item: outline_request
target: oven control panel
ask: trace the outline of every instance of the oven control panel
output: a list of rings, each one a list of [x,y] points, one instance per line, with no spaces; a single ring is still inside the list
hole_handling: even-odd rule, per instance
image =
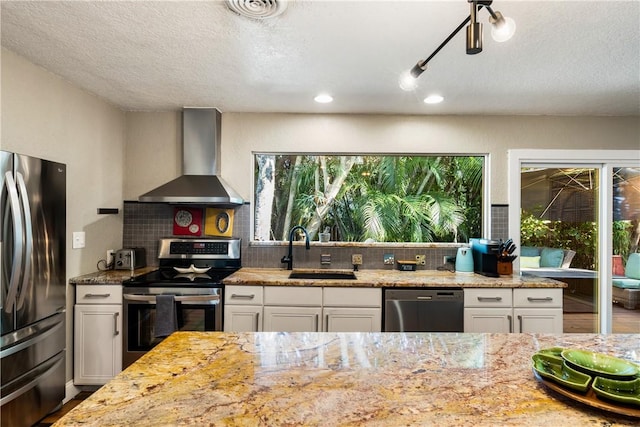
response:
[[[230,239],[160,239],[159,259],[172,258],[200,258],[235,259],[240,258],[240,239],[234,238]]]

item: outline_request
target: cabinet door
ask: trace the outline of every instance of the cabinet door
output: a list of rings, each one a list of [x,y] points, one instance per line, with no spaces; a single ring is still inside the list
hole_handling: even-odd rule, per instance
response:
[[[89,305],[81,304],[74,307],[75,322],[74,329],[74,383],[80,385],[100,385],[106,383],[122,370],[122,305]]]
[[[264,306],[264,319],[263,330],[271,332],[316,332],[320,331],[321,325],[320,326],[321,307],[296,307],[274,306]]]
[[[464,332],[489,333],[508,333],[513,331],[512,322],[512,308],[464,308]]]
[[[263,310],[261,306],[226,305],[224,308],[224,332],[257,332],[262,331],[262,314]]]
[[[514,310],[515,326],[515,332],[538,333],[563,333],[563,318],[562,309],[530,309],[516,308]]]
[[[331,332],[381,332],[381,309],[369,308],[324,308],[323,312],[324,316],[324,331]]]

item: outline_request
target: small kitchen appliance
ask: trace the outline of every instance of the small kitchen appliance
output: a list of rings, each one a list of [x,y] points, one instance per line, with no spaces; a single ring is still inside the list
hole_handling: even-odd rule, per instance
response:
[[[123,368],[128,366],[164,339],[156,334],[157,320],[162,321],[156,308],[156,297],[171,295],[175,302],[175,314],[177,318],[177,330],[188,331],[223,331],[222,321],[223,279],[239,269],[241,265],[240,252],[242,241],[238,238],[185,238],[162,238],[159,243],[159,268],[146,274],[132,278],[123,282],[123,320],[124,324],[123,345]]]
[[[496,240],[477,238],[470,239],[474,265],[474,271],[479,274],[491,277],[499,277],[497,265],[500,246],[500,241]]]
[[[116,251],[114,255],[114,269],[119,270],[130,270],[145,267],[146,265],[146,250],[143,248],[124,248]]]
[[[474,261],[471,248],[467,247],[462,247],[458,249],[456,257],[455,268],[456,273],[473,274],[474,270]]]

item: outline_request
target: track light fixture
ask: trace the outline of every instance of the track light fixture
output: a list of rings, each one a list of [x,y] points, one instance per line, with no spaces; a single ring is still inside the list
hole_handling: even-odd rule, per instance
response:
[[[400,78],[400,87],[404,90],[412,90],[416,88],[417,84],[417,78],[426,70],[428,62],[467,24],[466,31],[467,35],[466,42],[466,53],[471,55],[482,52],[483,34],[483,27],[482,23],[477,22],[477,14],[483,7],[490,13],[489,21],[492,26],[492,38],[500,43],[509,40],[515,32],[516,26],[512,18],[504,17],[501,12],[495,11],[491,8],[492,0],[468,0],[470,7],[470,15],[436,48],[434,52],[425,59],[420,61],[410,70],[402,74]]]

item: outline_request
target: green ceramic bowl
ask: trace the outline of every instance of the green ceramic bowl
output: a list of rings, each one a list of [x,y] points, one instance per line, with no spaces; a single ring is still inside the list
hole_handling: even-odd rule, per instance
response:
[[[608,399],[627,404],[640,405],[640,377],[632,381],[624,381],[609,379],[597,376],[593,383],[592,387],[597,396]]]
[[[555,356],[542,353],[537,353],[532,356],[533,364],[533,369],[541,376],[556,382],[565,387],[582,392],[586,392],[593,377],[577,371],[568,366],[563,359]]]
[[[569,366],[582,372],[595,376],[601,376],[606,378],[619,379],[631,379],[640,372],[639,367],[634,363],[618,358],[599,353],[583,350],[567,349],[561,352],[562,358],[569,362]]]
[[[537,352],[540,354],[544,354],[557,357],[560,358],[562,357],[561,354],[564,349],[565,348],[559,347],[552,347],[548,348],[542,349]]]

